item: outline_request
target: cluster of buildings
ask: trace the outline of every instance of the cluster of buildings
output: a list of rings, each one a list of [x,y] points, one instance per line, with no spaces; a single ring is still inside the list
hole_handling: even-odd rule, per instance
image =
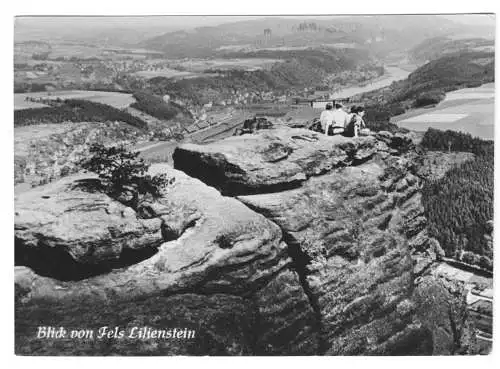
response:
[[[291,98],[291,104],[298,105],[304,105],[309,106],[314,109],[325,109],[327,104],[331,104],[340,103],[344,105],[349,103],[350,99],[348,97],[342,98],[333,98],[333,95],[330,93],[322,91],[316,91],[316,92],[306,97],[295,96]]]
[[[201,120],[188,126],[184,129],[187,134],[191,134],[198,131],[209,127],[218,124],[218,122],[212,119],[207,119],[209,120]]]

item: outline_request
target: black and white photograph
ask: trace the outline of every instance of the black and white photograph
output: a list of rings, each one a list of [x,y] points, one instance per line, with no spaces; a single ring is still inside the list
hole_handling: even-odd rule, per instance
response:
[[[384,14],[334,14],[334,6],[323,14],[147,15],[16,15],[13,21],[13,122],[3,122],[13,128],[14,288],[14,355],[19,356],[464,356],[491,354],[493,345],[493,289],[495,50],[496,17],[494,13]],[[7,236],[4,248],[13,248]]]

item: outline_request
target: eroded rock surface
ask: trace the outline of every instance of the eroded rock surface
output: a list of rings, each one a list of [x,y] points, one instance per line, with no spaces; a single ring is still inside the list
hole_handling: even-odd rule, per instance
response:
[[[156,200],[142,203],[135,211],[99,193],[84,193],[74,184],[84,177],[71,177],[20,196],[16,200],[16,237],[20,263],[16,270],[16,352],[22,354],[72,354],[308,355],[453,354],[461,333],[440,334],[436,317],[451,306],[438,299],[430,302],[424,299],[426,293],[439,293],[441,287],[425,272],[440,252],[426,233],[419,191],[420,183],[406,154],[412,142],[404,136],[383,132],[371,137],[356,138],[329,137],[302,129],[280,128],[226,139],[206,146],[183,145],[174,152],[175,166],[189,175],[161,164],[151,167],[151,173],[165,172],[176,180]],[[179,327],[197,330],[196,339],[188,342],[152,340],[37,340],[34,333],[39,325],[98,328],[104,326],[168,328]],[[52,273],[57,267],[47,268],[53,255],[47,250],[56,250],[75,266],[88,265],[103,267],[77,281],[63,280]],[[126,250],[154,250],[151,254],[132,255]],[[29,253],[34,250],[43,258],[36,265]],[[430,278],[429,283],[416,285],[416,276]],[[425,309],[436,310],[430,321],[426,316]],[[458,321],[454,317],[446,327],[455,329]]]
[[[420,199],[419,178],[415,175],[412,160],[404,155],[411,147],[411,140],[403,136],[382,132],[374,136],[351,139],[337,136],[328,137],[299,129],[282,129],[254,135],[247,138],[234,138],[204,146],[186,145],[179,148],[175,156],[175,166],[184,170],[226,193],[234,195],[242,202],[280,226],[306,291],[320,323],[320,352],[329,355],[451,353],[432,346],[432,334],[423,320],[425,316],[418,315],[413,293],[416,274],[423,274],[440,253],[425,231],[426,221]],[[278,148],[282,154],[274,160],[269,159],[270,148]],[[197,168],[208,166],[211,171],[203,172]]]
[[[189,175],[200,179],[204,182],[219,189],[225,195],[274,192],[297,187],[308,178],[325,173],[335,168],[367,160],[377,152],[390,149],[383,142],[372,137],[364,137],[354,140],[340,136],[327,137],[318,133],[303,129],[280,128],[280,129],[264,131],[256,134],[232,137],[207,145],[184,144],[178,147],[174,153],[174,167],[183,171]]]
[[[17,267],[16,276],[17,352],[35,354],[102,354],[100,343],[69,340],[60,343],[35,339],[36,327],[43,325],[82,327],[118,324],[132,326],[138,321],[153,327],[196,327],[198,337],[195,343],[170,346],[168,341],[157,347],[157,355],[184,354],[311,354],[316,352],[317,343],[314,314],[291,263],[280,228],[235,199],[222,197],[218,191],[166,166],[156,165],[151,172],[166,172],[177,180],[156,201],[143,204],[136,215],[131,213],[126,224],[140,224],[143,220],[138,215],[160,223],[158,230],[164,239],[155,254],[138,263],[79,281],[62,281],[35,273],[27,267]],[[36,247],[51,234],[59,235],[56,242],[46,247],[58,247],[69,254],[77,264],[86,260],[73,256],[72,242],[79,234],[83,241],[92,240],[94,260],[99,261],[98,255],[119,255],[120,240],[110,236],[109,241],[99,243],[93,240],[103,240],[122,218],[117,213],[104,211],[111,205],[121,208],[111,200],[95,208],[77,208],[57,199],[79,199],[80,191],[71,190],[71,177],[61,182],[25,195],[17,199],[16,237],[23,240],[25,248]],[[38,214],[28,206],[28,200],[42,194],[53,193],[55,209],[42,208],[34,201]],[[126,354],[150,353],[155,346],[135,342],[122,347]],[[105,345],[110,353],[119,352],[125,341],[111,340]],[[94,233],[89,225],[78,228],[80,216],[94,225]],[[140,241],[145,231],[127,235]],[[95,197],[90,195],[77,201],[84,203]],[[63,235],[64,226],[72,231],[71,235]],[[289,334],[297,339],[294,343],[289,342]],[[270,317],[277,317],[269,325]],[[109,245],[116,240],[117,246]]]
[[[410,298],[413,282],[413,267],[407,240],[400,232],[407,215],[404,202],[410,201],[415,181],[399,191],[388,192],[385,167],[375,162],[354,167],[347,167],[322,176],[311,178],[298,189],[270,194],[242,196],[237,197],[250,207],[277,223],[283,230],[289,247],[296,247],[299,259],[307,262],[304,267],[312,299],[316,304],[321,316],[325,353],[335,355],[346,354],[399,353],[391,341],[396,336],[399,343],[421,328],[413,318],[413,304]]]
[[[130,255],[136,252],[139,259],[141,250],[147,254],[154,253],[156,249],[163,241],[160,219],[139,219],[131,208],[125,206],[97,190],[99,182],[96,178],[81,175],[69,177],[45,186],[36,188],[17,196],[15,200],[15,222],[16,256],[18,264],[33,263],[32,266],[43,274],[55,274],[62,279],[78,278],[78,268],[82,269],[83,276],[99,271],[118,261],[124,253]],[[87,273],[83,271],[86,265]]]

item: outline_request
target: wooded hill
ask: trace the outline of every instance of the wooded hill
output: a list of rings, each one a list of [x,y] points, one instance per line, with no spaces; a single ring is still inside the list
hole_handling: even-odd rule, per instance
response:
[[[16,110],[14,112],[14,127],[49,123],[78,122],[96,122],[117,121],[127,123],[138,128],[143,129],[147,128],[147,123],[140,119],[128,113],[105,104],[85,100],[73,99],[68,99],[56,103],[52,106],[39,108]]]
[[[424,148],[432,150],[470,151],[476,155],[475,159],[461,164],[447,172],[440,180],[428,180],[424,185],[422,191],[422,200],[429,226],[429,234],[438,240],[447,256],[488,269],[492,269],[493,252],[491,240],[493,213],[494,173],[494,146],[492,141],[487,141],[475,138],[470,135],[451,131],[441,131],[434,129],[429,129],[425,134],[421,143]]]
[[[356,100],[379,111],[389,112],[389,117],[401,114],[411,108],[437,104],[445,97],[445,93],[451,91],[463,88],[477,87],[485,83],[494,82],[494,71],[495,57],[493,52],[466,52],[448,55],[432,61],[422,66],[410,74],[406,80],[394,82],[389,86],[357,96]]]
[[[409,55],[411,60],[418,64],[425,63],[429,61],[438,59],[447,54],[452,54],[465,51],[470,52],[479,51],[484,48],[494,47],[494,40],[479,38],[453,39],[444,36],[440,37],[429,38],[416,46],[409,51]]]

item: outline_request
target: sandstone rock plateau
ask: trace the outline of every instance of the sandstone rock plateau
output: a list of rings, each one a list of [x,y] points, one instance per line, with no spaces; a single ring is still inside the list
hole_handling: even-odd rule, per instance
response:
[[[16,350],[17,354],[154,355],[367,355],[454,354],[467,345],[467,332],[461,294],[425,273],[440,249],[427,237],[419,190],[420,183],[412,168],[410,139],[384,132],[372,137],[355,138],[329,137],[302,129],[281,128],[230,138],[204,146],[185,144],[174,153],[175,169],[161,163],[150,168],[152,172],[163,172],[176,179],[158,199],[141,204],[137,209],[129,208],[88,186],[97,179],[84,175],[72,176],[16,197]],[[104,326],[128,329],[136,327],[195,329],[196,337],[190,340],[132,339],[36,339],[37,326],[96,329]],[[431,298],[433,293],[440,294],[440,299]]]

